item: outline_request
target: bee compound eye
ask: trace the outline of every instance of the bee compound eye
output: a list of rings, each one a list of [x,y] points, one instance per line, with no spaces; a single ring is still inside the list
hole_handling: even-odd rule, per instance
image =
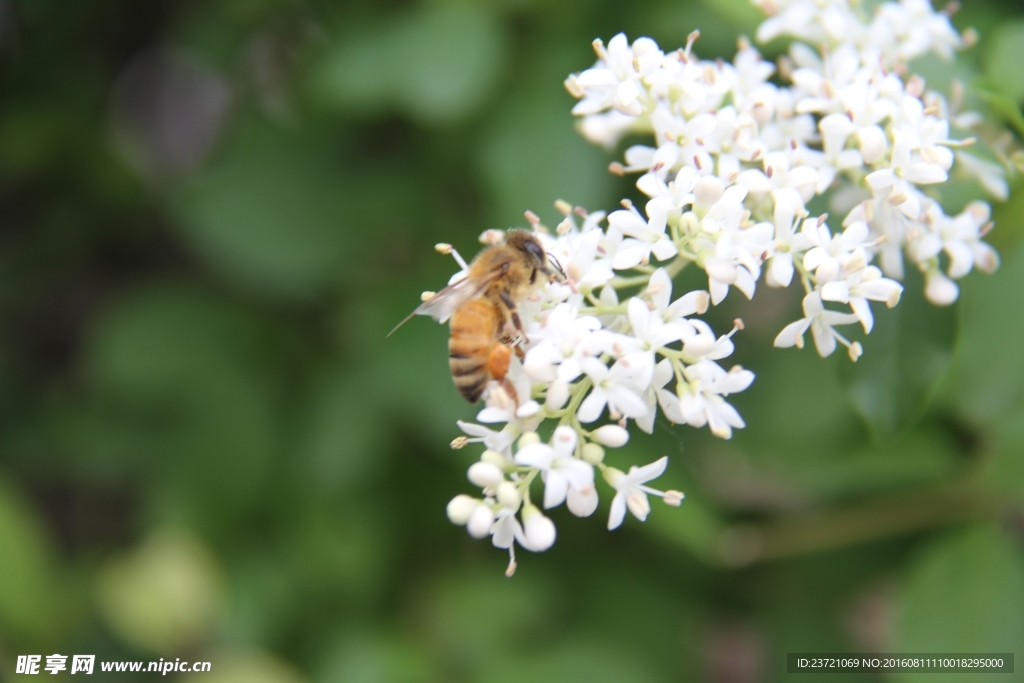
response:
[[[534,256],[542,263],[544,262],[545,258],[543,249],[540,244],[531,240],[525,242],[524,249]]]

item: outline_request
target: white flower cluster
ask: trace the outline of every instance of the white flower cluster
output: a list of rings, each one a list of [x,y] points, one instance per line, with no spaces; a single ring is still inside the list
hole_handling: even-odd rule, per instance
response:
[[[981,121],[975,113],[953,114],[944,97],[925,91],[922,79],[908,75],[907,61],[931,51],[949,59],[964,42],[945,14],[935,12],[928,0],[905,0],[881,4],[867,21],[861,5],[843,0],[754,0],[770,15],[757,32],[761,41],[789,35],[814,45],[794,41],[778,75],[785,85],[769,82],[777,69],[744,41],[733,63],[697,60],[691,49],[696,32],[685,49],[665,53],[648,37],[629,44],[624,34],[616,35],[607,46],[596,40],[597,65],[566,80],[567,90],[580,100],[573,109],[585,138],[611,148],[627,133],[654,133],[654,146],[638,145],[626,149],[625,164],[612,164],[613,172],[642,172],[636,187],[650,198],[645,215],[618,226],[637,244],[620,262],[683,257],[706,270],[713,303],[718,303],[733,285],[751,299],[763,267],[767,286],[786,287],[797,273],[805,291],[804,318],[784,328],[775,341],[778,347],[803,346],[803,333],[810,328],[819,354],[827,357],[841,342],[855,361],[863,349],[834,330],[837,325],[859,322],[869,334],[874,321],[868,300],[894,306],[901,296],[904,257],[925,273],[927,298],[937,305],[951,305],[960,291],[954,281],[976,267],[991,273],[998,265],[997,253],[981,239],[991,227],[989,205],[976,201],[952,218],[926,190],[946,181],[955,161],[995,196],[1005,200],[1008,190],[1001,166],[962,151],[976,140],[952,136],[951,128],[968,129]],[[831,210],[845,216],[838,234],[826,225],[827,215],[809,216],[807,202],[827,192]],[[847,310],[828,310],[829,303],[847,305]]]
[[[704,427],[723,439],[745,423],[725,398],[750,386],[754,373],[718,363],[733,353],[733,331],[719,337],[697,316],[724,299],[732,286],[751,299],[762,274],[768,287],[788,287],[795,278],[804,287],[803,318],[785,326],[774,340],[777,347],[802,347],[808,330],[821,357],[831,355],[841,343],[855,361],[864,350],[834,328],[858,322],[868,334],[874,322],[870,301],[898,304],[905,258],[925,274],[925,295],[937,305],[951,304],[959,295],[955,281],[976,266],[990,273],[999,264],[995,251],[981,240],[991,226],[989,205],[974,201],[957,216],[948,216],[928,189],[946,181],[955,161],[995,196],[1006,198],[1002,167],[962,151],[975,140],[952,137],[951,128],[970,128],[980,120],[925,89],[922,79],[909,75],[907,61],[930,51],[948,59],[966,41],[927,0],[903,0],[878,6],[870,18],[848,0],[754,0],[770,15],[757,34],[761,41],[787,35],[816,46],[794,41],[778,70],[743,40],[733,63],[697,60],[692,51],[695,31],[686,47],[666,54],[652,39],[595,41],[598,63],[566,80],[585,138],[611,148],[629,133],[653,134],[653,145],[632,145],[612,172],[640,172],[637,188],[648,198],[642,212],[627,199],[610,215],[555,203],[566,218],[551,232],[528,212],[536,234],[565,273],[518,306],[524,330],[506,378],[490,382],[476,423],[458,423],[465,434],[452,447],[481,441],[486,449],[467,474],[481,496],[458,495],[447,507],[450,521],[510,552],[509,575],[515,570],[514,545],[541,552],[555,543],[555,525],[531,499],[531,484],[543,481],[543,510],[565,504],[575,516],[593,515],[599,502],[595,482],[602,478],[614,493],[607,527],[621,526],[627,510],[643,521],[650,511],[648,494],[678,506],[684,495],[646,486],[665,471],[667,458],[625,472],[605,464],[605,450],[626,444],[628,420],[650,434],[658,411],[672,423]],[[672,297],[672,277],[691,262],[706,272],[709,289]],[[821,194],[842,217],[841,230],[830,229],[827,215],[812,216],[807,205]],[[495,243],[502,233],[488,230],[481,241]]]
[[[619,528],[627,510],[643,521],[650,511],[647,494],[658,496],[671,505],[680,505],[684,495],[676,491],[661,491],[645,485],[666,470],[667,458],[625,472],[604,463],[605,449],[621,447],[629,440],[628,421],[632,420],[644,431],[651,434],[658,409],[670,422],[708,428],[718,437],[727,438],[745,422],[725,398],[750,386],[754,374],[737,366],[727,369],[718,364],[735,350],[730,337],[742,326],[738,320],[732,332],[717,337],[707,323],[694,317],[707,310],[711,297],[707,291],[692,291],[674,299],[671,275],[683,262],[661,269],[647,264],[649,251],[663,247],[625,236],[621,226],[644,221],[632,206],[610,214],[592,213],[558,202],[565,218],[552,233],[531,214],[527,214],[548,254],[558,262],[565,276],[548,284],[517,308],[526,333],[503,381],[490,381],[476,423],[458,423],[467,436],[455,440],[454,447],[482,441],[486,449],[468,473],[470,481],[481,488],[481,498],[459,495],[449,503],[448,517],[478,538],[490,536],[494,545],[510,551],[509,573],[515,569],[514,544],[533,551],[545,551],[555,541],[555,526],[530,499],[531,485],[538,476],[544,482],[543,510],[566,504],[571,513],[583,517],[592,515],[598,506],[597,473],[614,492],[607,528]],[[558,421],[549,443],[542,443],[538,432],[546,420]],[[486,243],[501,240],[501,232],[487,231],[480,240]],[[623,289],[633,293],[623,301],[618,294]],[[611,422],[594,427],[605,414]]]

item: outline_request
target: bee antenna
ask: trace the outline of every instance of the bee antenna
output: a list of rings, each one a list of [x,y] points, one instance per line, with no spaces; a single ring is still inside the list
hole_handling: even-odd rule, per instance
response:
[[[567,279],[565,273],[558,261],[552,254],[548,253],[547,256],[547,260],[548,262],[560,276],[563,280]]]

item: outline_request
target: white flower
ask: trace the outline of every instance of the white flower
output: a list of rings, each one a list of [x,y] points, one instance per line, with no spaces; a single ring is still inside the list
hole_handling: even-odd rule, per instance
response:
[[[607,404],[611,416],[616,420],[620,416],[635,418],[643,416],[648,410],[639,395],[650,381],[653,373],[653,367],[648,354],[638,353],[620,358],[609,368],[595,358],[585,358],[580,365],[593,382],[593,387],[580,406],[577,418],[583,423],[594,422],[601,414]]]
[[[538,469],[545,484],[543,507],[547,509],[561,505],[565,500],[570,487],[582,492],[593,488],[594,480],[593,465],[574,457],[577,438],[575,430],[567,426],[556,427],[551,445],[540,443],[530,444],[520,449],[515,456],[515,463]]]
[[[644,485],[662,475],[667,467],[668,457],[663,457],[653,463],[640,467],[632,466],[627,474],[611,466],[605,469],[603,478],[617,491],[611,505],[608,526],[608,530],[614,530],[623,523],[627,508],[639,521],[645,521],[650,511],[650,505],[646,495],[650,494],[661,497],[669,504],[678,505],[682,499],[682,494],[674,491],[663,492]]]
[[[936,269],[926,273],[925,294],[929,301],[938,306],[948,306],[955,302],[959,295],[959,287],[955,282],[944,275]]]
[[[605,48],[599,39],[594,42],[595,49],[601,58],[595,66],[569,78],[566,85],[570,92],[582,98],[573,108],[573,114],[594,114],[611,108],[630,116],[638,116],[643,110],[639,97],[644,87],[642,79],[661,66],[663,55],[655,42],[649,38],[640,38],[630,46],[625,34],[620,33],[613,37]]]
[[[644,431],[649,434],[653,434],[654,423],[656,416],[656,404],[660,403],[663,411],[668,419],[674,423],[680,423],[684,421],[678,409],[678,399],[672,394],[662,388],[673,378],[673,371],[671,361],[667,358],[661,360],[655,367],[652,379],[644,393],[643,399],[647,407],[647,412],[635,420],[636,424]],[[667,406],[663,395],[668,395]]]
[[[766,283],[773,287],[787,287],[791,282],[794,270],[793,255],[809,248],[812,244],[807,235],[793,229],[798,215],[805,213],[799,194],[794,190],[778,190],[774,195],[774,240],[771,245],[771,253],[766,271]]]
[[[809,166],[795,163],[791,148],[784,151],[771,152],[765,155],[763,162],[764,171],[756,169],[749,169],[741,172],[736,180],[737,184],[746,188],[752,193],[759,194],[785,188],[791,188],[799,192],[803,201],[807,202],[814,196],[820,177],[817,170]]]
[[[531,339],[535,342],[526,355],[523,366],[525,373],[536,381],[551,382],[557,379],[566,383],[572,383],[582,372],[580,362],[583,358],[594,356],[604,351],[608,345],[610,337],[608,331],[601,329],[601,323],[596,317],[588,316],[578,317],[578,309],[571,304],[563,303],[555,307],[547,316],[543,327],[531,328]]]
[[[624,240],[615,257],[613,264],[614,269],[625,269],[632,268],[648,261],[652,253],[658,260],[665,260],[676,255],[679,251],[665,232],[669,202],[662,198],[654,198],[647,203],[646,210],[649,219],[645,221],[634,208],[612,212],[608,217],[609,225],[622,233],[631,236]]]
[[[853,314],[841,313],[824,309],[820,292],[814,291],[804,297],[803,302],[804,318],[789,324],[777,335],[773,345],[780,348],[798,347],[803,348],[803,335],[810,327],[819,356],[826,357],[835,351],[837,340],[847,346],[854,358],[860,355],[860,346],[857,342],[852,344],[840,334],[834,330],[834,326],[858,322],[858,317]]]
[[[707,358],[684,368],[683,372],[688,384],[679,386],[679,408],[682,416],[687,423],[695,427],[703,427],[706,423],[715,436],[726,439],[731,438],[733,428],[742,428],[746,425],[739,414],[723,397],[742,391],[749,387],[754,378],[753,373],[737,366],[727,372],[716,363]]]
[[[819,284],[827,283],[839,277],[841,273],[860,270],[868,263],[865,248],[868,244],[869,228],[864,222],[855,222],[848,226],[843,232],[833,236],[822,219],[816,221],[808,220],[804,222],[802,232],[813,247],[806,252],[803,259],[804,268],[814,272],[815,281]]]
[[[556,538],[556,529],[552,521],[543,515],[535,506],[525,505],[522,513],[524,533],[524,542],[520,544],[533,552],[543,552],[552,546]]]
[[[541,406],[530,397],[531,383],[529,376],[525,373],[519,359],[513,356],[505,380],[513,388],[515,395],[510,395],[505,384],[491,380],[485,393],[486,407],[478,413],[477,420],[486,423],[504,422],[509,423],[522,419],[521,432],[532,431],[533,424],[540,421],[537,417]]]
[[[866,333],[870,333],[873,327],[873,317],[868,300],[885,302],[888,308],[894,307],[899,301],[903,288],[898,282],[884,277],[879,269],[873,266],[867,266],[861,270],[848,275],[845,279],[834,280],[825,284],[820,290],[822,300],[849,304],[853,312],[860,321]]]
[[[662,317],[650,309],[646,303],[637,297],[632,297],[628,303],[627,307],[632,333],[629,345],[631,355],[638,354],[645,354],[648,358],[646,362],[649,366],[653,367],[655,361],[654,356],[657,350],[681,339],[687,335],[687,327],[680,323],[666,323]]]
[[[479,424],[461,421],[457,421],[457,426],[466,434],[473,438],[460,437],[467,443],[482,442],[486,448],[501,453],[507,457],[511,458],[511,445],[519,435],[519,430],[512,424],[507,425],[499,432]]]

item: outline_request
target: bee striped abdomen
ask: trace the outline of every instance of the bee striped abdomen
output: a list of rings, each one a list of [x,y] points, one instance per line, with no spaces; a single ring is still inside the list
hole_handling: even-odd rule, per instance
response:
[[[491,377],[488,368],[488,358],[498,337],[502,322],[501,311],[492,303],[482,297],[466,303],[453,314],[451,320],[451,332],[449,340],[449,363],[454,383],[461,394],[469,401],[474,403],[478,401]]]

